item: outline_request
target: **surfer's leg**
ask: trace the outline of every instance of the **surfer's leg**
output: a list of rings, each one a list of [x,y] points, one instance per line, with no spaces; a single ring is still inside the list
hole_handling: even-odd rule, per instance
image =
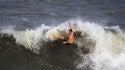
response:
[[[63,42],[63,44],[71,44],[68,42]]]
[[[72,45],[69,43],[63,43],[66,45]]]

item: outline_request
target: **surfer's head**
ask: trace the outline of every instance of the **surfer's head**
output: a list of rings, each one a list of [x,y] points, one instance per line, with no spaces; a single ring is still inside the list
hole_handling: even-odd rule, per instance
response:
[[[69,32],[73,32],[73,30],[71,29],[69,29]]]

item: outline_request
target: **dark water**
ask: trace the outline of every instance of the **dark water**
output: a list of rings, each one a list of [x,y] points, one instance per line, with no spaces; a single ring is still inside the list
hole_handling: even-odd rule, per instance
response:
[[[10,25],[15,26],[22,26],[29,27],[38,26],[38,25],[43,23],[44,24],[51,25],[55,24],[59,24],[63,22],[68,20],[73,19],[79,18],[87,21],[98,22],[101,24],[104,23],[117,25],[120,24],[123,26],[124,26],[125,10],[124,11],[125,5],[124,6],[125,1],[123,0],[67,0],[69,1],[65,0],[1,0],[0,3],[0,22],[1,26],[6,26]]]
[[[61,40],[57,40],[52,42],[48,42],[44,43],[44,46],[42,45],[43,46],[40,51],[39,54],[33,53],[32,51],[28,50],[21,45],[19,45],[15,43],[15,38],[14,40],[13,36],[7,36],[5,33],[0,39],[0,46],[1,44],[0,49],[0,70],[79,70],[76,67],[77,64],[81,62],[82,59],[81,58],[79,54],[78,56],[78,52],[80,51],[75,44],[73,45],[63,45]],[[89,50],[88,50],[84,48],[83,47],[83,52],[82,53],[86,55],[87,54],[89,53]],[[84,69],[89,69],[89,64],[88,66]]]
[[[80,19],[85,21],[96,22],[102,25],[106,25],[110,26],[114,25],[118,25],[123,29],[124,29],[125,23],[125,0],[0,0],[0,28],[4,27],[13,26],[17,27],[18,28],[26,28],[30,29],[35,28],[42,24],[53,26],[51,25],[58,25],[63,22],[73,19]],[[15,39],[14,39],[10,37],[9,38],[5,36],[0,38],[0,70],[78,70],[80,69],[76,68],[77,64],[80,63],[81,57],[77,54],[81,51],[80,50],[76,48],[71,46],[67,46],[63,47],[63,45],[60,45],[60,42],[47,43],[41,50],[39,54],[34,53],[31,51],[26,49],[22,46],[15,43]],[[90,65],[88,65],[82,70],[91,70]],[[90,51],[83,49],[85,55],[90,53],[88,52]]]

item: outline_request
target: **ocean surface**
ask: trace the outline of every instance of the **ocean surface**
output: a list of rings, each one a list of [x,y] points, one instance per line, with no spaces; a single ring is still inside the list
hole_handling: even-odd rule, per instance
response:
[[[125,0],[0,0],[0,70],[125,70]],[[63,35],[68,32],[69,27],[68,24],[70,22],[74,32],[75,40],[73,45],[64,45],[62,44],[62,40],[54,38],[53,37],[53,33],[59,35]]]

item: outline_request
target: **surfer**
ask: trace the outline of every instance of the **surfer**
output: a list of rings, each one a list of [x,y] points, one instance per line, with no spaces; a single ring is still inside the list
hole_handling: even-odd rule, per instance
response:
[[[68,45],[73,44],[74,40],[74,35],[73,28],[71,26],[69,21],[69,30],[67,35],[65,36],[57,36],[53,35],[53,37],[62,39],[63,40],[63,44],[64,44]]]

